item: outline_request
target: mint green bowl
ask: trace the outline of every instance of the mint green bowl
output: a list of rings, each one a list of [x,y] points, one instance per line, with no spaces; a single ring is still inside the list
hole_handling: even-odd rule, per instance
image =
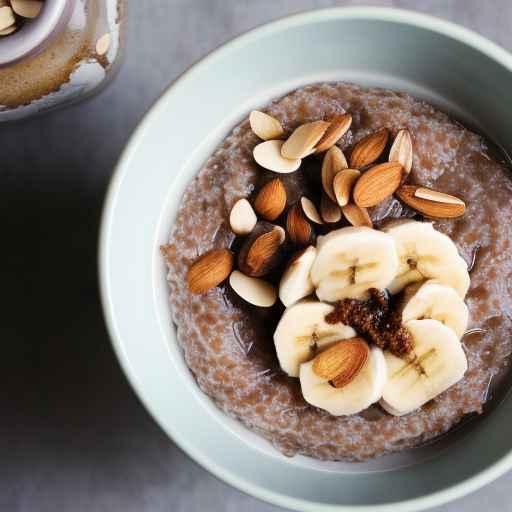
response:
[[[137,394],[158,423],[192,458],[221,479],[246,492],[274,504],[305,511],[363,510],[396,512],[418,510],[440,504],[470,492],[498,477],[512,466],[512,403],[509,397],[490,413],[432,446],[362,464],[325,463],[304,457],[285,458],[259,437],[216,409],[208,398],[201,393],[188,370],[177,345],[167,301],[166,270],[159,253],[159,245],[165,243],[185,186],[226,134],[250,110],[298,86],[322,80],[345,80],[406,90],[443,108],[488,136],[512,153],[512,116],[507,112],[512,90],[512,57],[507,52],[472,32],[443,21],[407,11],[373,8],[349,8],[315,11],[286,18],[247,33],[209,55],[179,78],[153,107],[132,138],[116,170],[105,205],[100,244],[100,268],[103,305],[115,351]]]

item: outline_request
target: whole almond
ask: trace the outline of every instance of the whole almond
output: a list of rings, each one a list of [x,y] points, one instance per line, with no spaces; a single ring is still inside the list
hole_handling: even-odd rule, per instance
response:
[[[238,262],[239,268],[246,274],[252,277],[260,277],[267,274],[277,266],[280,262],[280,247],[285,238],[282,228],[276,226],[268,232],[259,235],[246,242],[248,246],[241,249],[239,253]]]
[[[281,149],[285,142],[281,140],[269,140],[259,144],[254,148],[253,153],[254,158],[257,163],[264,168],[279,173],[290,173],[295,171],[300,167],[301,161],[300,159],[292,159],[284,158],[281,154]]]
[[[282,182],[279,178],[275,178],[264,185],[257,195],[254,203],[254,207],[257,213],[264,218],[270,221],[273,221],[279,217],[284,210],[286,206],[287,197],[286,190]]]
[[[398,162],[402,165],[404,170],[407,174],[411,171],[413,158],[413,151],[411,135],[409,131],[405,129],[401,129],[397,134],[390,150],[388,160]]]
[[[386,146],[390,132],[385,128],[382,129],[370,134],[359,141],[354,147],[351,154],[350,163],[351,168],[359,169],[374,162],[380,157]]]
[[[318,376],[331,382],[334,387],[340,388],[351,382],[358,374],[364,366],[368,358],[370,350],[366,341],[361,338],[356,337],[340,341],[319,354],[313,361],[313,372]]]
[[[251,113],[249,117],[250,125],[253,132],[261,139],[266,140],[277,139],[283,135],[284,131],[279,121],[266,113],[254,110]]]
[[[348,168],[348,163],[342,151],[336,146],[332,146],[325,154],[323,160],[321,173],[322,181],[322,185],[324,190],[331,200],[336,201],[336,199],[333,188],[333,181],[336,174],[343,170]]]
[[[190,292],[196,294],[202,294],[217,286],[229,276],[233,267],[233,254],[227,249],[216,249],[203,254],[200,258],[193,263],[188,272],[187,277],[188,287]]]
[[[396,192],[396,196],[407,205],[428,217],[435,218],[454,218],[462,216],[465,212],[466,206],[464,202],[459,198],[424,187],[420,187],[412,185],[402,185]]]
[[[316,122],[307,123],[296,128],[283,145],[281,149],[281,154],[284,158],[291,159],[302,159],[311,153],[316,145],[329,127],[329,123],[322,121],[314,121]]]
[[[387,162],[372,167],[364,173],[358,180],[354,187],[353,193],[354,201],[359,207],[370,207],[375,206],[394,193],[400,185],[402,178],[403,169],[401,164],[397,162]]]
[[[305,216],[300,204],[295,204],[288,212],[286,224],[286,229],[292,243],[299,246],[304,246],[310,244],[314,236],[313,228]]]
[[[342,214],[341,210],[338,204],[330,199],[324,191],[321,198],[320,208],[320,212],[324,222],[329,223],[335,223],[341,221]]]
[[[261,279],[244,275],[241,271],[235,270],[230,274],[229,282],[232,289],[243,299],[250,304],[261,307],[271,307],[277,301],[277,290],[269,283]]]
[[[313,222],[317,224],[323,224],[323,222],[314,203],[307,197],[302,197],[300,200],[303,212],[308,219]]]
[[[327,150],[334,146],[348,130],[352,122],[352,115],[346,112],[345,114],[337,115],[329,121],[330,125],[318,143],[315,148],[315,152],[319,153]]]
[[[235,203],[231,210],[229,220],[232,231],[236,234],[242,236],[249,234],[254,228],[257,222],[256,214],[247,199],[242,198]]]
[[[333,182],[333,189],[338,205],[343,207],[348,204],[351,198],[353,187],[361,175],[361,171],[354,169],[344,169],[335,175]]]
[[[352,226],[366,226],[371,228],[373,227],[373,223],[369,214],[366,208],[362,208],[354,203],[350,203],[343,207],[342,208],[342,212],[344,216],[347,220]]]

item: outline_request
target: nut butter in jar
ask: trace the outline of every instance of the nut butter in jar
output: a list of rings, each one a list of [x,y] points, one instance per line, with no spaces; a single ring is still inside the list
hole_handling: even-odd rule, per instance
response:
[[[0,121],[20,119],[83,99],[99,91],[113,76],[119,64],[122,47],[126,0],[0,0]]]

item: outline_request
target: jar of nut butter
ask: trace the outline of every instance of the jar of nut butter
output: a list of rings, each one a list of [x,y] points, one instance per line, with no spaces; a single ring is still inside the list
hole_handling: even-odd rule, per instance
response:
[[[16,120],[81,100],[99,91],[113,76],[119,64],[122,47],[126,0],[0,0],[0,121]]]

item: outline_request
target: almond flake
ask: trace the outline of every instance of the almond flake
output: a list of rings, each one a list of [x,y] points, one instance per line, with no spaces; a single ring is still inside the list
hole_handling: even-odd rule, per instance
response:
[[[388,162],[371,167],[361,176],[355,185],[353,193],[354,201],[358,206],[367,208],[378,204],[391,195],[398,189],[402,180],[403,170],[402,165],[397,162]]]
[[[343,170],[348,168],[348,163],[342,151],[336,146],[332,146],[325,154],[323,160],[321,173],[323,189],[332,201],[336,201],[336,197],[333,188],[333,181],[336,174]]]
[[[360,171],[355,169],[345,169],[335,175],[333,182],[333,189],[338,205],[343,207],[348,204],[351,198],[352,191],[355,184],[361,175]]]
[[[232,231],[236,234],[242,236],[246,235],[252,232],[257,222],[257,217],[252,207],[247,199],[243,198],[236,202],[231,210],[229,220]]]
[[[323,224],[323,222],[314,203],[307,197],[301,197],[301,205],[304,213],[307,218],[313,222],[317,224]]]
[[[405,129],[401,129],[397,134],[390,150],[388,160],[398,162],[402,165],[404,170],[407,174],[411,171],[413,159],[413,150],[411,136],[409,131]]]
[[[419,198],[430,200],[435,202],[466,206],[465,205],[464,201],[456,197],[430,189],[424,187],[416,188],[414,195]]]
[[[14,16],[13,10],[9,6],[0,7],[0,30],[5,30],[9,28],[14,24],[16,20]]]
[[[290,159],[286,158],[281,155],[281,149],[284,145],[284,141],[278,140],[271,140],[259,144],[254,148],[253,153],[254,158],[257,163],[264,168],[279,173],[290,173],[295,171],[300,167],[301,159]]]
[[[284,131],[279,121],[273,117],[263,112],[255,110],[251,112],[249,119],[252,131],[260,138],[264,140],[278,139],[283,135]]]
[[[370,217],[366,208],[362,208],[353,203],[350,203],[345,206],[341,208],[344,216],[351,225],[356,226],[366,226],[371,228],[373,227],[373,223]]]
[[[279,178],[275,178],[264,185],[261,189],[256,197],[254,204],[255,209],[258,214],[269,221],[273,221],[279,217],[284,210],[286,206],[287,197],[286,190],[282,182]]]
[[[105,34],[99,38],[96,44],[96,52],[99,56],[103,55],[107,53],[111,45],[111,33],[107,33]]]
[[[38,16],[43,6],[43,2],[38,0],[11,0],[11,6],[15,13],[22,17],[27,18],[34,18]]]
[[[337,203],[336,203],[329,198],[326,193],[323,193],[321,198],[320,209],[321,215],[325,223],[335,223],[341,221],[342,214],[341,210]]]
[[[18,27],[14,24],[9,27],[0,31],[0,36],[5,36],[10,34],[14,32],[17,28]]]
[[[277,291],[271,284],[261,279],[244,275],[241,271],[235,270],[230,274],[229,282],[232,289],[243,299],[250,304],[261,307],[270,307],[275,304],[277,297]]]
[[[298,126],[283,145],[281,149],[281,153],[284,158],[293,159],[301,159],[307,156],[313,152],[316,145],[329,127],[329,123],[322,121],[317,121]]]
[[[352,122],[352,116],[348,113],[344,114],[338,115],[330,120],[330,125],[318,143],[315,149],[316,154],[329,149],[337,143],[350,127]]]
[[[389,132],[385,127],[379,130],[370,134],[359,141],[354,147],[351,154],[350,163],[351,168],[359,169],[376,161],[385,149],[389,136]]]

